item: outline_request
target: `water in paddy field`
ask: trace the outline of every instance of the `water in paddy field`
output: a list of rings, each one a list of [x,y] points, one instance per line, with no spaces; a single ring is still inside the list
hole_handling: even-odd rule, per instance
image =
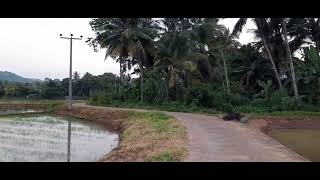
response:
[[[15,108],[0,108],[0,115],[4,115],[15,114],[32,113],[37,112],[43,112],[40,110],[27,109]]]
[[[41,161],[48,162],[52,161],[65,162],[67,161],[68,147],[68,119],[61,117],[57,117],[46,115],[39,115],[35,116],[20,116],[0,117],[0,161],[25,162],[37,162]],[[118,135],[107,131],[103,126],[97,124],[85,122],[84,121],[72,120],[71,123],[71,138],[70,161],[96,161],[109,152],[118,145]]]
[[[268,134],[272,137],[277,140],[282,144],[288,147],[311,161],[320,162],[320,130],[316,129],[275,129],[268,133]]]

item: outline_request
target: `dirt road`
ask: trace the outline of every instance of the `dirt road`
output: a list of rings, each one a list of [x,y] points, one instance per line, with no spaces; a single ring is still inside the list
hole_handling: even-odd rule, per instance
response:
[[[173,116],[184,124],[187,128],[190,142],[189,143],[189,154],[185,161],[190,162],[194,161],[201,162],[270,162],[292,162],[309,161],[281,144],[277,141],[257,130],[252,129],[245,125],[237,122],[224,121],[216,116],[211,116],[189,113],[168,112],[160,111],[166,114]],[[151,110],[133,109],[91,106],[79,103],[74,106],[82,106],[101,109],[130,110],[145,112]]]

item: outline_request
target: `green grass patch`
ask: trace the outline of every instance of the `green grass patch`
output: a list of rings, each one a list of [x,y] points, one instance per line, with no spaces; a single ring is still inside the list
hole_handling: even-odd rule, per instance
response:
[[[112,161],[132,161],[163,162],[182,161],[187,153],[187,135],[186,128],[179,122],[174,118],[165,114],[156,112],[131,112],[126,112],[128,119],[123,121],[125,129],[121,135],[121,140],[119,148],[116,152],[108,154],[107,160]]]
[[[148,161],[153,162],[178,162],[181,160],[178,158],[182,156],[181,152],[162,152],[160,153],[159,153],[149,158]]]

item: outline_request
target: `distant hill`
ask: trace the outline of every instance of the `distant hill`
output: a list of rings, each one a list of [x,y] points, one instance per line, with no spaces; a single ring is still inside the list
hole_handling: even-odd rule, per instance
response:
[[[0,71],[0,80],[3,81],[15,82],[28,83],[32,83],[38,81],[42,81],[39,79],[27,78],[23,77],[11,72],[5,71]]]

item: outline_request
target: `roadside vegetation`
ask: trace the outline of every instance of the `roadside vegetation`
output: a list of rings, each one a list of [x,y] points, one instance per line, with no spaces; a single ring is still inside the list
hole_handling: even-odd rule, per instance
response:
[[[316,34],[320,34],[319,19],[305,18],[292,18],[288,19],[276,18],[257,18],[251,19],[256,25],[256,29],[252,31],[257,41],[243,46],[237,40],[238,36],[248,19],[240,18],[232,32],[219,23],[219,19],[213,18],[165,18],[161,19],[141,18],[98,18],[91,21],[90,26],[96,32],[96,36],[87,42],[96,50],[106,48],[106,57],[110,56],[120,64],[120,76],[105,75],[109,77],[104,87],[91,94],[89,100],[89,104],[137,108],[153,108],[162,110],[192,112],[200,111],[213,112],[225,112],[236,111],[246,113],[292,112],[296,111],[319,112],[320,94],[320,73],[319,38]],[[137,74],[138,78],[132,78],[131,74]],[[301,57],[294,56],[301,52]]]

